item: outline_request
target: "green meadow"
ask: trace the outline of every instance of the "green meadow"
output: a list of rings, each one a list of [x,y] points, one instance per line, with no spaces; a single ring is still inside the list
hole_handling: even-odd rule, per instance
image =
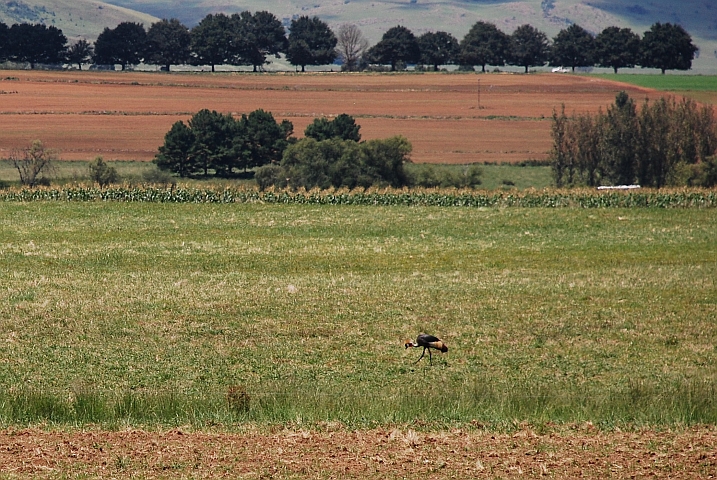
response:
[[[677,91],[681,92],[692,91],[702,91],[717,92],[717,76],[707,75],[689,75],[671,74],[667,75],[637,74],[602,74],[600,75],[594,75],[605,79],[618,81],[635,85],[642,87],[666,91]]]
[[[711,75],[690,75],[670,74],[666,75],[640,74],[603,74],[595,76],[609,80],[613,80],[639,86],[668,92],[669,95],[683,95],[696,101],[706,104],[717,105],[717,76]],[[636,99],[641,101],[644,99]]]
[[[630,425],[676,425],[717,422],[717,219],[714,209],[461,208],[243,204],[182,204],[36,201],[0,203],[0,426],[37,424],[122,426],[169,425],[233,428],[250,423],[308,425],[336,422],[355,427],[407,423],[428,428],[477,424],[499,428],[516,422],[592,422],[607,427]],[[404,340],[423,331],[442,337],[450,351],[414,364],[421,350],[403,348]]]

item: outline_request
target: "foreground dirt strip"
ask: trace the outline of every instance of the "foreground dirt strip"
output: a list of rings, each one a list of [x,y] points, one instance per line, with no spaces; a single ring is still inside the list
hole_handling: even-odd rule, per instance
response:
[[[95,476],[114,478],[176,478],[181,477],[204,478],[508,478],[516,477],[589,478],[717,478],[717,427],[697,427],[681,431],[603,432],[589,425],[539,434],[527,427],[510,434],[455,431],[440,433],[418,433],[412,430],[374,430],[350,432],[343,430],[324,432],[283,430],[272,434],[253,432],[239,434],[185,433],[179,430],[157,433],[133,430],[118,432],[95,431],[71,432],[24,430],[0,432],[0,478],[65,478]]]

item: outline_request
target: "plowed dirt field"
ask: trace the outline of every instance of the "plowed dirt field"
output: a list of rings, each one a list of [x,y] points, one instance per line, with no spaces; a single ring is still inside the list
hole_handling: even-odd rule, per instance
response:
[[[0,431],[0,478],[382,478],[411,478],[432,479],[455,478],[640,478],[707,479],[717,476],[717,429],[702,427],[680,431],[601,432],[589,424],[550,433],[537,433],[527,427],[510,434],[453,431],[433,434],[409,430],[323,431],[282,430],[271,434],[254,432],[235,434],[130,431],[110,432],[49,432],[40,430]]]
[[[37,138],[58,151],[64,160],[90,160],[100,154],[107,160],[151,160],[172,124],[205,108],[238,115],[260,108],[272,112],[276,118],[292,120],[297,137],[314,118],[348,113],[358,120],[364,140],[402,134],[413,143],[413,162],[433,163],[513,162],[545,158],[550,147],[550,116],[565,103],[567,113],[595,111],[610,104],[618,91],[625,90],[638,101],[659,96],[656,92],[606,80],[561,74],[520,75],[512,74],[209,74],[175,74],[124,72],[60,72],[6,71],[0,81],[0,157],[7,157],[11,150],[24,147]]]

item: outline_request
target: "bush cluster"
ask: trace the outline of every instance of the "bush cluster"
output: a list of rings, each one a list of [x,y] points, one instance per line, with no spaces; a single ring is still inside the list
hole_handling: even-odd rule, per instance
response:
[[[165,136],[165,142],[159,149],[154,161],[159,168],[187,177],[199,174],[229,177],[240,171],[280,161],[293,130],[293,124],[287,120],[278,123],[271,113],[259,109],[237,119],[230,115],[204,109],[195,114],[189,121],[188,125],[181,121],[176,122]]]
[[[625,92],[621,92],[605,112],[567,116],[563,107],[560,113],[554,111],[552,123],[553,146],[550,157],[556,186],[589,185],[587,186],[636,184],[659,188],[669,185],[713,186],[717,181],[717,119],[712,108],[708,106],[699,107],[694,101],[685,99],[678,102],[673,98],[662,98],[651,103],[646,101],[640,110]]]

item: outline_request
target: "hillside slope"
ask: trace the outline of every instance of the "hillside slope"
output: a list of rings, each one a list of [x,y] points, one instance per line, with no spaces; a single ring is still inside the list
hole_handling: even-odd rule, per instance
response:
[[[153,16],[103,2],[92,0],[15,0],[0,2],[0,20],[9,26],[15,23],[42,23],[60,28],[69,39],[83,38],[94,40],[105,27],[113,27],[124,21],[129,21],[142,23],[148,26],[157,19]]]
[[[717,5],[705,0],[652,0],[648,3],[631,0],[293,0],[288,2],[284,0],[105,0],[109,3],[145,12],[158,17],[176,17],[191,27],[208,13],[269,10],[287,24],[294,15],[317,15],[334,27],[346,22],[357,24],[372,43],[377,42],[386,30],[399,24],[408,27],[417,35],[427,31],[445,30],[461,39],[478,19],[493,22],[509,34],[519,25],[526,23],[536,26],[552,37],[571,23],[577,23],[596,34],[609,25],[628,27],[641,34],[657,21],[681,24],[692,34],[695,42],[700,48],[700,54],[694,65],[694,71],[717,73]]]

